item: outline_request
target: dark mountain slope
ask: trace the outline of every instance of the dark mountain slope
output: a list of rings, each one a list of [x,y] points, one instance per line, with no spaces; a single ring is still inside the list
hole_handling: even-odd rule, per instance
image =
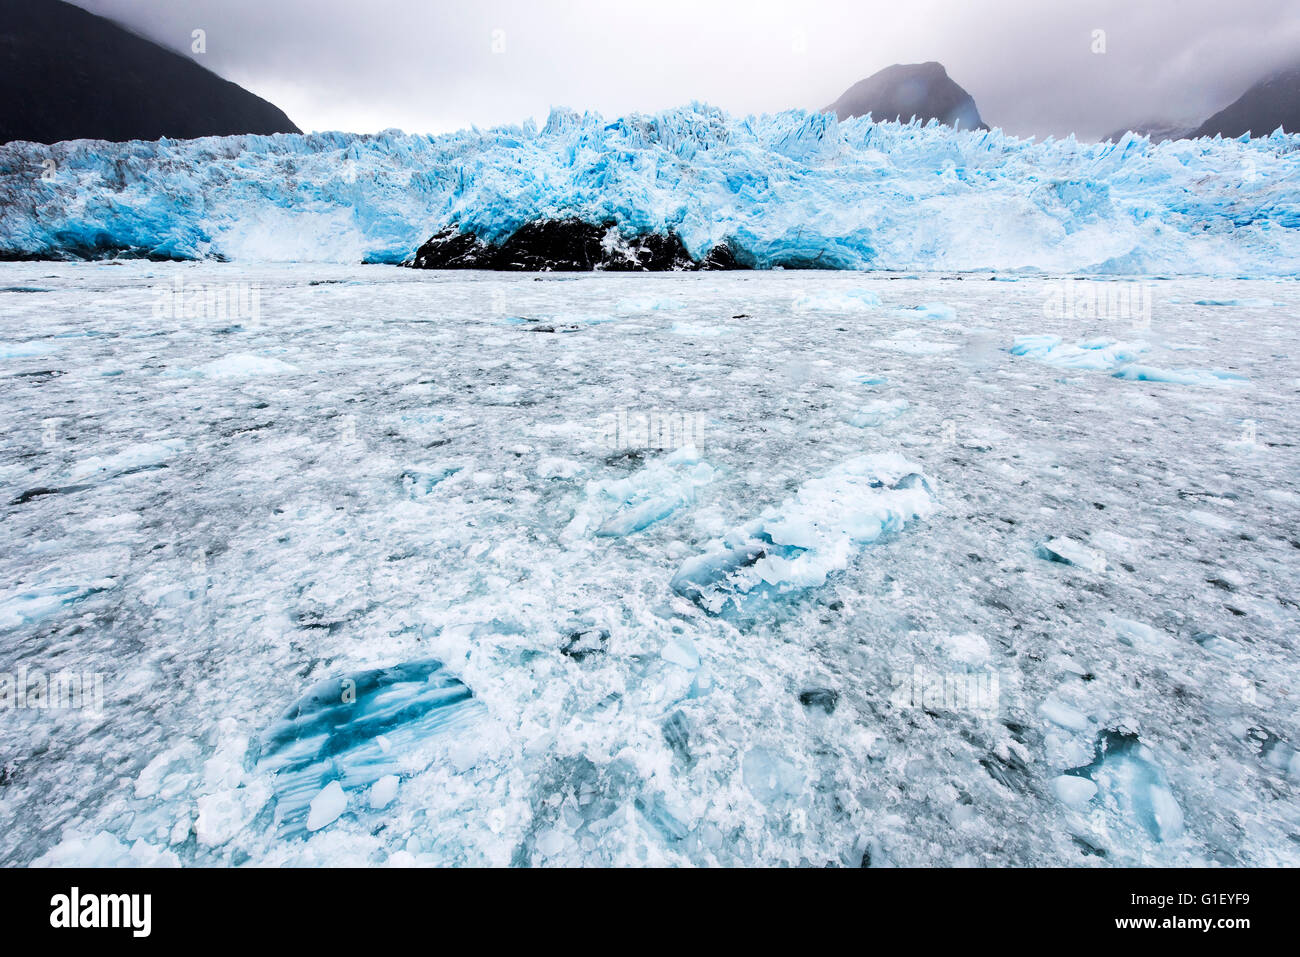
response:
[[[1267,136],[1280,126],[1288,133],[1300,132],[1300,65],[1274,74],[1250,87],[1244,94],[1226,108],[1212,116],[1189,135],[1196,137],[1221,135],[1225,137],[1237,137],[1249,131],[1255,136]]]
[[[914,117],[924,121],[935,119],[942,123],[964,129],[987,129],[970,94],[951,79],[942,64],[933,61],[919,64],[895,64],[853,85],[823,112],[835,112],[840,120],[871,114],[875,121],[909,121]]]
[[[300,132],[281,109],[207,70],[186,57],[133,34],[114,23],[59,0],[0,0],[0,142],[23,140],[46,143],[83,138],[114,140],[180,138],[248,133]]]

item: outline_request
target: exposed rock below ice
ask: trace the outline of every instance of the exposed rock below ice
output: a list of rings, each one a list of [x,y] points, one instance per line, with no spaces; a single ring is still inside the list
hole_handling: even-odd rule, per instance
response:
[[[675,232],[623,235],[613,220],[599,225],[576,219],[540,220],[525,223],[500,241],[488,241],[460,228],[446,228],[422,244],[408,265],[424,269],[479,269],[513,271],[607,271],[626,272],[740,268],[725,243],[714,247],[698,260],[690,254]]]

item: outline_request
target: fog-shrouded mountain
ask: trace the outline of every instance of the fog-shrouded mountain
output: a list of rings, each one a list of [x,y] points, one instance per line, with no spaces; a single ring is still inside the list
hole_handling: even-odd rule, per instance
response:
[[[293,133],[301,132],[280,109],[183,56],[125,30],[113,22],[59,0],[0,0],[0,120],[0,142],[23,140],[44,143],[83,138],[115,141],[195,138],[210,135]]]
[[[1266,136],[1280,127],[1289,133],[1300,132],[1300,65],[1274,73],[1257,82],[1231,104],[1200,124],[1154,121],[1138,124],[1107,134],[1102,140],[1118,141],[1129,131],[1147,136],[1154,142],[1221,135],[1232,139],[1249,132],[1254,136]]]
[[[1288,133],[1300,132],[1300,64],[1273,74],[1254,84],[1234,102],[1208,119],[1189,135],[1194,136],[1211,136],[1238,137],[1247,132],[1255,136],[1266,136],[1281,127]]]
[[[962,129],[987,129],[970,94],[950,78],[942,64],[932,61],[918,64],[894,64],[853,85],[822,112],[834,112],[840,120],[871,114],[874,120],[907,122],[914,118],[924,121],[933,119],[950,126],[958,126]]]
[[[1152,142],[1160,142],[1188,138],[1195,126],[1184,123],[1173,123],[1162,121],[1151,121],[1132,125],[1112,132],[1100,138],[1104,141],[1116,142],[1129,132],[1149,137]]]

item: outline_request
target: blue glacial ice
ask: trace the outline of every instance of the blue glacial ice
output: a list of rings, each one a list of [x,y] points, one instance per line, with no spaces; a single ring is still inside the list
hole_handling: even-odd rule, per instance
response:
[[[862,547],[931,514],[937,506],[928,482],[916,466],[895,453],[858,456],[803,484],[794,497],[778,507],[767,507],[759,517],[729,531],[716,546],[684,563],[672,580],[672,588],[710,614],[742,619],[753,617],[772,604],[824,584],[831,573],[845,569]]]
[[[1114,144],[1021,140],[998,131],[957,131],[936,125],[877,123],[798,111],[741,118],[695,103],[653,115],[635,114],[609,121],[596,114],[555,110],[540,130],[532,124],[438,135],[324,133],[111,143],[80,140],[49,146],[15,142],[0,147],[0,255],[94,256],[123,252],[156,258],[256,261],[402,262],[435,232],[454,226],[492,242],[537,219],[578,218],[629,235],[673,232],[697,260],[724,242],[744,265],[861,269],[1018,269],[1107,274],[1292,275],[1300,268],[1300,202],[1292,185],[1300,176],[1300,137],[1281,133],[1250,139],[1153,142],[1130,134]]]
[[[272,775],[275,798],[275,820],[286,834],[301,829],[316,830],[338,818],[351,793],[359,798],[362,791],[382,779],[422,770],[417,754],[431,736],[462,726],[480,711],[468,686],[447,673],[441,662],[431,659],[322,679],[283,714],[261,737],[258,770]]]
[[[1123,364],[1133,361],[1149,348],[1144,343],[1127,343],[1104,339],[1087,340],[1073,345],[1064,343],[1060,337],[1052,335],[1017,336],[1009,352],[1013,355],[1031,358],[1068,369],[1094,370],[1112,370]]]
[[[1172,792],[1167,778],[1151,751],[1131,732],[1106,730],[1097,739],[1094,758],[1089,764],[1069,771],[1057,780],[1056,792],[1065,803],[1078,807],[1091,802],[1088,786],[1064,780],[1073,777],[1092,784],[1091,792],[1106,810],[1130,826],[1139,826],[1157,841],[1170,841],[1181,835],[1184,828],[1183,812]]]
[[[714,468],[700,459],[697,450],[689,446],[651,461],[626,478],[587,481],[583,499],[575,510],[573,519],[564,533],[566,537],[580,536],[591,530],[599,537],[624,537],[644,530],[694,503],[698,489],[714,481]]]
[[[1113,374],[1117,378],[1133,381],[1159,382],[1188,385],[1229,386],[1238,386],[1250,384],[1248,378],[1240,374],[1225,370],[1212,369],[1206,370],[1189,368],[1177,369],[1168,369],[1133,363],[1117,369]]]
[[[1114,377],[1122,380],[1205,386],[1240,386],[1250,384],[1247,376],[1226,370],[1185,368],[1170,369],[1139,362],[1151,348],[1143,342],[1124,342],[1103,338],[1082,341],[1076,344],[1065,344],[1058,335],[1040,334],[1016,337],[1009,351],[1012,355],[1029,358],[1065,369],[1111,372]]]

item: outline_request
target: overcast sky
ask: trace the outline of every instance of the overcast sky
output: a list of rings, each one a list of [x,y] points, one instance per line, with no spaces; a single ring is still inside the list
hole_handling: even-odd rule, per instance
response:
[[[441,132],[545,118],[553,105],[596,110],[607,116],[660,110],[699,99],[738,114],[826,106],[854,82],[892,63],[937,60],[972,94],[985,121],[1015,134],[1100,136],[1119,127],[1154,120],[1197,123],[1230,102],[1261,75],[1300,59],[1300,0],[633,0],[181,0],[74,0],[182,53],[277,104],[304,130]],[[193,30],[206,30],[206,53],[191,53]],[[1095,53],[1096,31],[1104,31],[1104,53]]]

